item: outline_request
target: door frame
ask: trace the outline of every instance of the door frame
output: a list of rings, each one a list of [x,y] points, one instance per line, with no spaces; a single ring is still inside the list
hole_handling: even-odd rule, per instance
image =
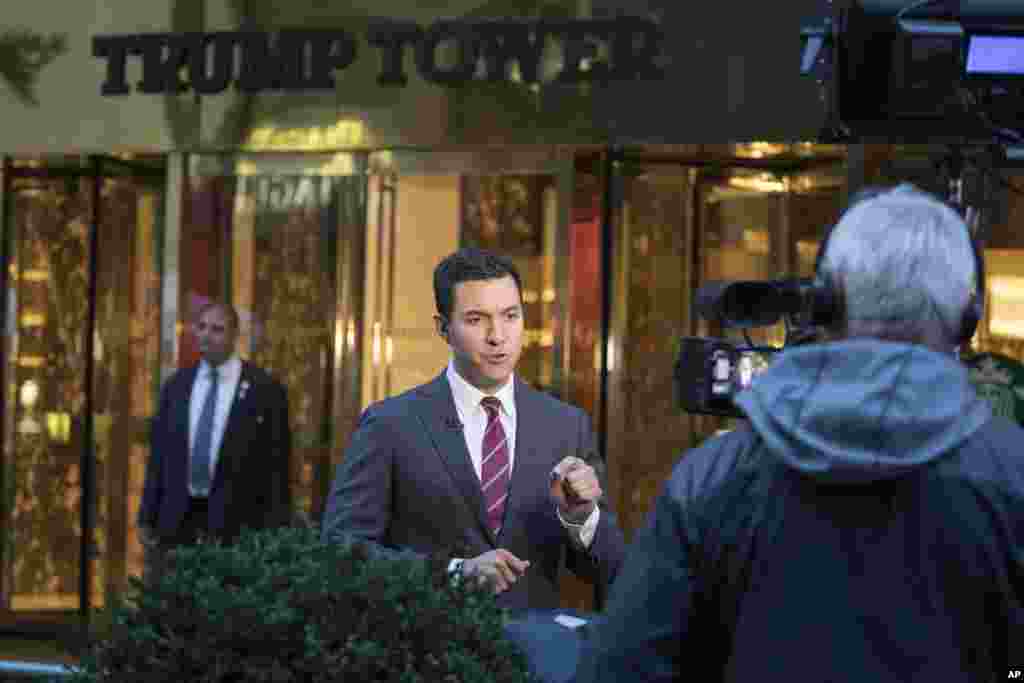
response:
[[[156,167],[130,159],[98,154],[63,157],[80,160],[77,166],[46,165],[18,166],[12,157],[3,156],[0,184],[0,292],[9,292],[11,248],[19,237],[12,228],[13,210],[12,192],[15,179],[87,178],[92,180],[89,230],[86,337],[83,341],[84,365],[83,445],[80,455],[80,502],[81,528],[79,551],[78,607],[76,611],[56,610],[16,612],[8,609],[0,619],[0,634],[33,635],[41,637],[77,637],[87,632],[92,610],[92,565],[88,560],[95,556],[96,500],[95,354],[94,350],[97,309],[100,247],[105,235],[101,235],[103,182],[106,178],[129,177],[160,181],[161,191],[165,193],[166,163]],[[0,490],[4,489],[7,469],[3,462],[7,454],[1,451],[7,437],[7,396],[10,338],[0,333],[0,384],[5,394],[0,399]],[[6,330],[9,325],[7,296],[0,303],[0,330]],[[0,544],[0,567],[8,559],[3,556],[5,548]],[[163,225],[159,217],[155,223]],[[116,167],[120,172],[111,172]]]

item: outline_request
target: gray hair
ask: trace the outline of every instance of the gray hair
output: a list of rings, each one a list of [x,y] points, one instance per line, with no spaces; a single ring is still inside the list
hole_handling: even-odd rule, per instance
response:
[[[843,293],[847,327],[873,330],[879,337],[918,341],[938,338],[954,345],[958,343],[962,318],[976,288],[978,276],[967,225],[954,210],[933,196],[907,183],[887,191],[875,193],[851,206],[836,225],[828,241],[819,269],[821,275],[831,280]]]

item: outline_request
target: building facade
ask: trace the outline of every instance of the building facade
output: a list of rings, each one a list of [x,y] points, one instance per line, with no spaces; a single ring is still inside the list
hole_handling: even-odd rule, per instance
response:
[[[460,2],[207,0],[84,0],[74,3],[43,0],[6,9],[0,33],[0,152],[3,156],[0,291],[4,291],[0,415],[0,625],[22,631],[72,624],[125,588],[142,566],[135,522],[148,446],[148,426],[162,380],[198,357],[187,323],[210,296],[233,300],[242,317],[241,355],[270,369],[288,386],[296,457],[291,481],[303,511],[315,521],[358,415],[368,404],[433,378],[447,362],[447,349],[433,332],[431,272],[438,260],[463,244],[487,247],[511,256],[523,272],[527,339],[520,371],[525,380],[586,409],[594,419],[609,474],[609,497],[628,532],[637,527],[676,458],[727,422],[683,414],[673,396],[672,371],[681,336],[720,333],[692,315],[692,294],[709,279],[757,279],[811,273],[820,234],[837,217],[849,190],[870,180],[915,179],[927,185],[939,149],[814,144],[824,115],[816,85],[798,76],[799,27],[816,3],[728,3],[690,8],[684,3],[617,3],[582,0]],[[1019,251],[1011,226],[1016,204],[1006,190],[991,247],[990,312],[979,343],[1020,357]],[[588,593],[567,582],[566,604],[589,605]],[[760,341],[780,342],[782,329],[755,330]]]

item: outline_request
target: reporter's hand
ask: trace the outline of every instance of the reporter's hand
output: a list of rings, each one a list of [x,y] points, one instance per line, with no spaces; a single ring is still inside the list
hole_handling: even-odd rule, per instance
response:
[[[507,550],[499,548],[463,562],[461,570],[464,576],[472,576],[490,584],[496,594],[506,591],[522,576],[530,565],[529,561],[521,560]]]
[[[568,522],[577,524],[585,521],[593,511],[603,492],[595,470],[578,457],[570,456],[563,459],[551,472],[550,494],[562,517]]]

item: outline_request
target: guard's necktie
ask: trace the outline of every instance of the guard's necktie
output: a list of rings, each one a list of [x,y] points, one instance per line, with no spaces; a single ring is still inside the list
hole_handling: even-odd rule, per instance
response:
[[[214,420],[218,390],[218,373],[216,369],[210,368],[210,385],[198,423],[192,456],[190,473],[191,487],[197,496],[203,497],[208,496],[211,484],[210,469],[212,440]]]
[[[484,434],[482,448],[481,481],[489,525],[496,536],[499,532],[502,526],[508,492],[509,472],[509,456],[507,439],[500,418],[501,403],[496,397],[485,397],[481,403],[488,416],[488,423]]]

